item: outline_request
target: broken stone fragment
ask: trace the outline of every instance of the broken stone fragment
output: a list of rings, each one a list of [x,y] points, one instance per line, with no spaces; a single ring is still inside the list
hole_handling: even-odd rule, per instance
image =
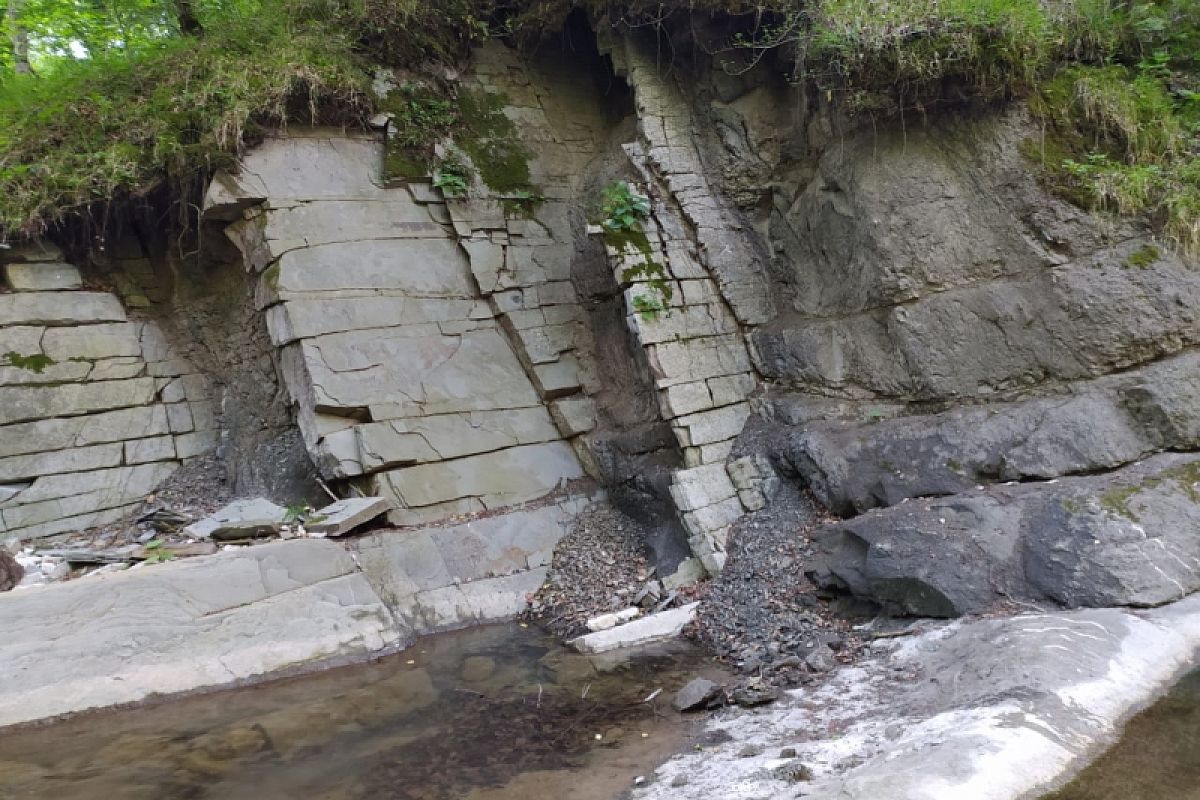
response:
[[[621,624],[633,620],[641,614],[638,608],[630,607],[620,611],[601,615],[588,619],[586,623],[586,627],[593,632],[611,629]]]
[[[307,530],[311,533],[331,537],[339,537],[391,510],[392,504],[384,497],[361,497],[344,499],[323,508],[310,517],[306,525]]]
[[[224,541],[265,537],[277,535],[281,529],[286,510],[262,498],[232,502],[212,515],[185,528],[184,533],[189,536]]]
[[[695,678],[677,692],[672,701],[672,708],[681,713],[705,709],[721,694],[721,686],[706,678]]]

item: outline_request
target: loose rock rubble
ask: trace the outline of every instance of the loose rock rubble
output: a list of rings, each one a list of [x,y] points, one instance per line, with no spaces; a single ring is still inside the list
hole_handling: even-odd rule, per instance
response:
[[[531,603],[527,616],[561,638],[571,638],[588,633],[588,620],[636,606],[649,611],[665,609],[684,596],[686,591],[666,592],[654,575],[654,570],[648,560],[647,531],[639,522],[606,504],[595,504],[577,518],[572,529],[561,541],[556,549],[548,578]]]
[[[689,631],[690,636],[711,650],[732,669],[773,686],[790,686],[812,680],[815,674],[829,671],[840,661],[849,661],[857,646],[847,621],[838,618],[816,594],[816,588],[802,573],[812,554],[806,531],[822,520],[813,502],[791,486],[784,485],[769,507],[746,517],[736,525],[730,540],[730,558],[723,572],[706,586],[697,620]],[[771,694],[748,686],[740,687],[746,701]]]

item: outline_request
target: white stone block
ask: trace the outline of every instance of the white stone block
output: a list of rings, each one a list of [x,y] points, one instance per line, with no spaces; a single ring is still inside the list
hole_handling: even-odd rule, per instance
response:
[[[701,412],[677,418],[674,425],[688,429],[688,445],[695,446],[719,442],[735,438],[741,433],[751,413],[749,405],[742,403]]]
[[[744,510],[740,500],[736,495],[719,503],[688,512],[683,515],[684,526],[692,535],[719,530],[726,528],[734,523],[744,515]]]

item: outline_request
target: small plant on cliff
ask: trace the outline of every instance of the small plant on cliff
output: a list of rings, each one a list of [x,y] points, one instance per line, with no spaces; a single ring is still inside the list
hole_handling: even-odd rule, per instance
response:
[[[640,230],[641,222],[648,218],[651,210],[649,197],[638,192],[628,182],[616,181],[605,187],[602,195],[601,224],[608,232],[616,232]]]
[[[649,197],[639,192],[627,182],[617,181],[606,186],[602,194],[600,226],[604,229],[606,243],[623,255],[641,255],[641,263],[625,268],[620,276],[625,283],[640,282],[647,291],[635,294],[631,301],[634,308],[644,320],[655,321],[660,312],[667,311],[674,293],[664,267],[653,259],[653,251],[642,225],[650,216],[651,206]]]
[[[42,374],[47,367],[55,363],[51,357],[41,353],[24,356],[14,351],[9,351],[1,356],[0,366],[8,366],[31,371],[37,374]]]
[[[471,172],[468,166],[454,157],[448,157],[441,160],[436,169],[433,184],[442,190],[447,197],[464,197],[468,192],[471,179]]]

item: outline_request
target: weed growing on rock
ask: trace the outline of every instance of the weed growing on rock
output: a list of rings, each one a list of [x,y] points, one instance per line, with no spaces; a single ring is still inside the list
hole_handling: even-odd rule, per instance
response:
[[[650,218],[651,206],[649,197],[639,192],[629,182],[617,181],[603,188],[599,222],[605,233],[605,242],[622,255],[642,256],[641,263],[625,268],[620,275],[623,283],[639,283],[647,291],[634,294],[632,301],[634,308],[644,320],[655,321],[661,312],[668,311],[674,292],[663,265],[653,260],[653,250],[642,225]]]

